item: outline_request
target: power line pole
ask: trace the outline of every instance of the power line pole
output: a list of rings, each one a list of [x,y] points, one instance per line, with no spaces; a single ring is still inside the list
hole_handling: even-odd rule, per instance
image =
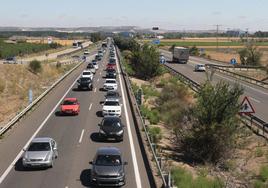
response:
[[[219,27],[222,26],[218,24],[214,26],[216,26],[216,41],[217,47],[216,48],[218,52],[219,43],[218,39]]]

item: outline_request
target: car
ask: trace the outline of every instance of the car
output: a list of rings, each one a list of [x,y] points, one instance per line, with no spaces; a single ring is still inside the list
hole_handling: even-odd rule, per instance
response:
[[[92,63],[95,69],[98,70],[99,68],[99,66],[96,60],[92,60]]]
[[[93,73],[89,70],[84,70],[82,73],[81,77],[86,77],[91,79],[92,81],[93,79]]]
[[[99,130],[99,137],[102,139],[113,139],[117,141],[123,141],[124,130],[123,129],[124,125],[122,123],[120,118],[115,116],[108,116],[104,117],[101,123],[102,124],[99,124],[100,129]]]
[[[61,105],[61,114],[67,114],[74,115],[78,115],[80,111],[80,104],[77,99],[78,98],[65,98]]]
[[[89,50],[87,49],[85,50],[84,51],[84,55],[87,56],[89,55]]]
[[[116,91],[117,89],[117,84],[116,79],[106,79],[104,84],[103,89],[109,91],[107,90],[111,90]]]
[[[206,71],[205,65],[203,64],[198,64],[196,65],[195,66],[194,71],[198,72],[198,71],[202,72]]]
[[[95,60],[100,61],[102,60],[102,57],[98,55],[96,55],[95,58]]]
[[[165,64],[166,63],[166,59],[165,59],[164,55],[161,54],[159,58],[160,65],[161,64]]]
[[[98,50],[98,55],[101,57],[103,57],[104,53],[103,55],[103,50]]]
[[[58,157],[58,153],[57,144],[55,140],[51,138],[47,137],[37,137],[32,140],[28,147],[25,151],[22,158],[22,163],[23,167],[27,168],[30,167],[53,167],[55,159]]]
[[[94,75],[96,72],[96,70],[93,64],[94,63],[89,63],[86,68],[88,70],[90,70]]]
[[[94,184],[98,186],[110,186],[114,187],[118,186],[120,187],[124,185],[125,185],[125,170],[124,166],[127,165],[127,162],[123,162],[123,159],[121,151],[118,148],[114,147],[100,147],[97,151],[94,158],[90,163],[92,166],[91,172],[90,179],[91,184]]]
[[[120,117],[121,115],[121,104],[118,103],[120,102],[114,101],[105,101],[103,104],[102,110],[102,114],[104,117],[107,116],[116,116]]]
[[[77,81],[78,85],[78,89],[81,90],[87,89],[88,90],[92,90],[93,88],[93,82],[90,78],[86,77],[80,77]]]
[[[105,96],[105,101],[114,101],[119,102],[120,96],[118,92],[116,91],[107,91],[106,95]]]
[[[6,58],[3,62],[3,64],[17,64],[17,62],[16,57],[10,57]]]
[[[117,75],[116,72],[116,70],[111,68],[109,69],[107,69],[106,72],[106,78],[114,78],[115,79]]]

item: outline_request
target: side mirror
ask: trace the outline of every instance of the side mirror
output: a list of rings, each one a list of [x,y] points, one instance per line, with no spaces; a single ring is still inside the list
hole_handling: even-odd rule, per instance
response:
[[[53,150],[57,150],[57,147],[54,147]]]
[[[91,161],[88,163],[92,165],[94,163]]]
[[[119,105],[122,106],[122,104]]]
[[[98,124],[98,126],[101,126],[101,124]]]
[[[122,164],[127,165],[128,165],[128,162],[125,162]]]
[[[27,150],[23,148],[22,151],[26,152],[25,151]]]
[[[80,83],[80,80],[77,80],[78,83]]]

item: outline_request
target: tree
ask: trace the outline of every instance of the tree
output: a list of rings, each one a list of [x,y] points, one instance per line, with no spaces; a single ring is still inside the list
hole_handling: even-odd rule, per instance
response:
[[[190,48],[189,51],[190,55],[197,56],[199,55],[199,51],[197,47],[195,46],[194,46]]]
[[[99,31],[98,33],[92,33],[91,36],[91,41],[94,43],[104,39],[104,35],[103,37],[102,35]]]
[[[34,60],[29,63],[29,67],[32,72],[36,74],[42,71],[42,67],[41,62],[37,60]]]
[[[131,59],[131,65],[135,72],[137,77],[143,79],[147,80],[160,74],[161,72],[161,70],[159,60],[159,53],[156,48],[147,44],[143,45],[145,46],[141,46],[136,50],[134,50]]]
[[[238,131],[238,119],[237,114],[240,108],[239,97],[243,94],[243,90],[239,85],[231,86],[228,84],[230,83],[220,82],[213,86],[210,82],[206,82],[201,88],[201,89],[197,96],[197,104],[186,113],[189,127],[184,128],[184,131],[177,132],[181,148],[185,155],[185,156],[197,161],[202,162],[217,163],[229,156],[233,148],[235,136]]]
[[[260,62],[262,54],[257,48],[257,47],[251,44],[247,46],[246,47],[239,51],[240,59],[242,65],[249,65],[256,66],[260,65]]]

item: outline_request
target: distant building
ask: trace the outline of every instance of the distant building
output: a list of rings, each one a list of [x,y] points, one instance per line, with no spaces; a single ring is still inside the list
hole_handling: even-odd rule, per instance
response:
[[[245,35],[246,33],[246,31],[238,30],[229,30],[225,33],[229,36],[234,37],[238,37],[242,35]]]

